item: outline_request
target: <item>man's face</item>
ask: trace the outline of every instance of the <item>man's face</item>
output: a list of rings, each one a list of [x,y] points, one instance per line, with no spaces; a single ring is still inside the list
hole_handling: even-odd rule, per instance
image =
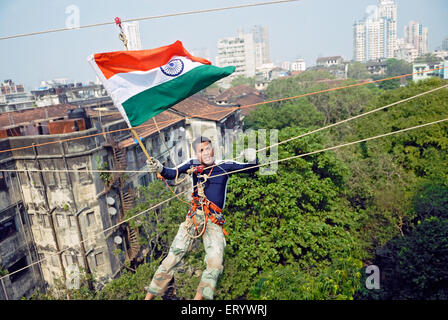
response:
[[[209,165],[213,164],[214,160],[214,151],[210,143],[208,142],[203,142],[201,143],[196,145],[196,155],[198,159],[201,163],[205,165]]]

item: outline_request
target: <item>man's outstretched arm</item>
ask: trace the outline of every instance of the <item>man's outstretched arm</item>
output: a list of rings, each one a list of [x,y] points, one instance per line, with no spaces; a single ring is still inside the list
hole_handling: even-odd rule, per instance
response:
[[[240,154],[242,155],[251,163],[243,163],[234,161],[230,161],[226,162],[226,169],[228,173],[228,174],[237,173],[251,173],[255,172],[259,170],[259,166],[258,160],[256,156],[256,150],[254,149],[246,149]]]
[[[166,179],[170,180],[175,179],[176,175],[176,168],[169,168],[165,167],[156,159],[155,158],[153,163],[152,163],[148,161],[147,162],[148,171],[155,173],[159,173]],[[189,168],[190,168],[192,163],[192,159],[189,159],[183,163],[178,166],[177,168],[179,175],[183,173],[186,173]]]

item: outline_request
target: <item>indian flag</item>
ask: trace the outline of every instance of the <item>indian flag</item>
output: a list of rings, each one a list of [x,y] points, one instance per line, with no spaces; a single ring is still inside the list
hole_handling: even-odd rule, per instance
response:
[[[194,94],[218,80],[231,74],[236,68],[232,66],[221,68],[214,66],[206,59],[195,57],[188,53],[179,40],[171,45],[149,50],[122,51],[94,54],[88,57],[88,60],[118,109],[130,127],[137,126],[186,98]]]

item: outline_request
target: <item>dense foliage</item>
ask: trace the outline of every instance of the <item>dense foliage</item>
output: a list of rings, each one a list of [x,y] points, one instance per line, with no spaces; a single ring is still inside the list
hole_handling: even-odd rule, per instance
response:
[[[352,146],[315,154],[279,163],[276,174],[268,175],[240,173],[231,177],[228,186],[225,212],[228,232],[224,271],[217,285],[216,299],[446,299],[448,242],[448,124],[442,123],[431,126]],[[278,129],[280,141],[446,84],[441,79],[430,79],[416,84],[409,80],[405,86],[392,89],[373,85],[328,92],[259,107],[245,118],[245,129]],[[277,154],[280,159],[445,118],[448,114],[448,91],[443,89],[334,128],[280,145]],[[143,243],[149,249],[146,263],[133,270],[124,269],[120,278],[111,282],[92,296],[97,299],[142,299],[156,267],[165,255],[188,206],[174,199],[160,211],[152,211],[133,220],[132,227],[139,228]],[[297,76],[273,81],[266,91],[269,100],[330,88],[324,80],[330,76],[323,71],[303,73]],[[175,278],[178,297],[192,298],[204,267],[202,243],[197,242]],[[131,215],[173,195],[158,181],[141,191],[137,207]],[[380,290],[365,288],[365,266],[377,264],[382,274]],[[346,84],[355,83],[349,79]]]

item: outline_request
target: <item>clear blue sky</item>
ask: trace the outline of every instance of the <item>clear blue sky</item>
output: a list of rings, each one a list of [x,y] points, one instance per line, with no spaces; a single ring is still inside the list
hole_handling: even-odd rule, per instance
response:
[[[352,26],[354,21],[363,18],[366,6],[377,4],[377,0],[303,0],[297,2],[252,8],[236,9],[227,11],[143,21],[139,22],[143,47],[147,49],[165,45],[180,39],[188,50],[205,47],[209,49],[213,60],[216,53],[216,43],[219,38],[235,35],[238,28],[250,29],[255,23],[269,27],[271,55],[272,61],[291,60],[302,56],[308,65],[313,65],[318,56],[341,55],[348,59],[352,59]],[[17,83],[23,83],[28,90],[37,88],[41,80],[50,80],[56,78],[67,78],[72,81],[80,81],[85,82],[94,80],[94,75],[85,58],[92,53],[122,50],[122,45],[117,36],[118,28],[113,25],[77,30],[0,41],[0,80],[11,79]],[[0,0],[0,36],[4,36],[64,27],[67,16],[65,12],[67,6],[74,4],[79,8],[81,25],[110,21],[116,16],[126,19],[207,8],[214,8],[249,3],[262,2],[266,0],[220,0],[176,0],[168,1],[128,0],[41,0],[37,1],[23,0]],[[398,37],[403,37],[403,27],[411,20],[418,20],[429,29],[429,50],[437,49],[448,34],[448,0],[396,0],[398,7]]]

